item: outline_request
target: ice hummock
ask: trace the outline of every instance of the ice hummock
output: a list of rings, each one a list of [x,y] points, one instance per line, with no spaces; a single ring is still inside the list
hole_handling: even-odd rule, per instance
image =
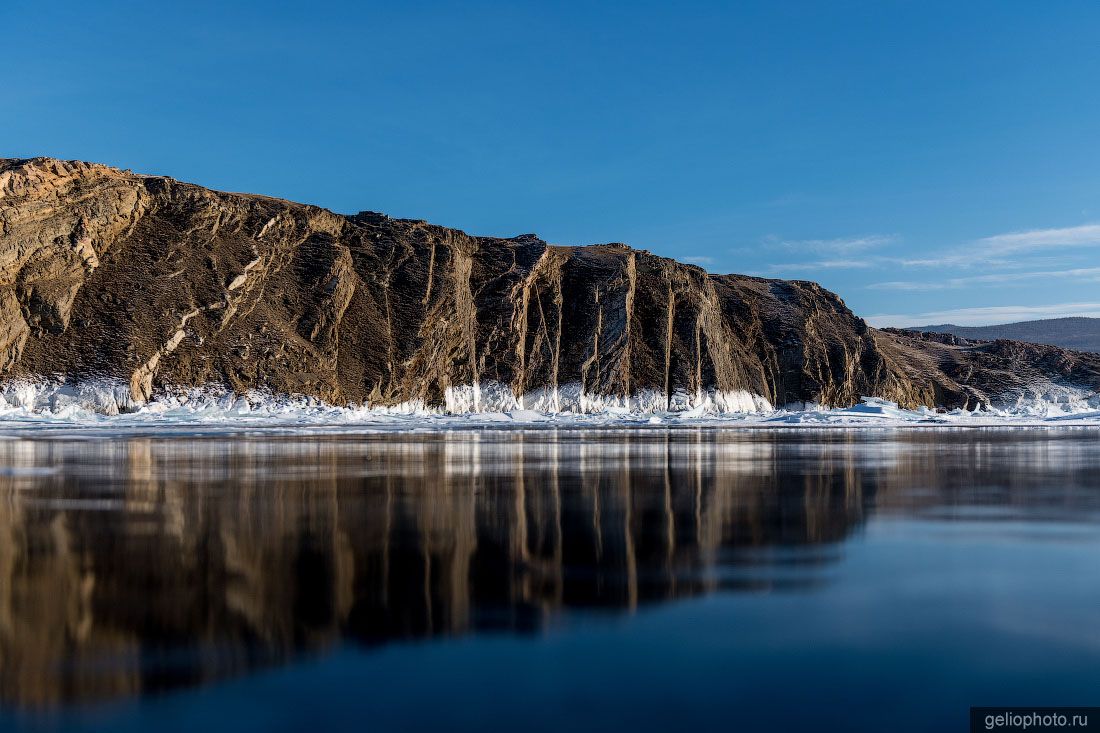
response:
[[[145,404],[134,401],[127,385],[118,380],[92,380],[74,384],[45,380],[12,380],[0,385],[0,431],[94,427],[111,430],[327,430],[356,432],[510,427],[550,427],[711,426],[767,429],[789,427],[887,428],[891,427],[1100,426],[1100,396],[1085,389],[1053,384],[1042,385],[1006,400],[998,408],[983,404],[974,410],[905,409],[881,398],[865,397],[853,407],[831,408],[813,405],[772,406],[765,398],[745,392],[662,393],[648,390],[627,398],[586,394],[577,383],[517,396],[506,385],[489,383],[447,389],[444,406],[432,408],[417,401],[388,406],[335,406],[309,397],[252,392],[239,394],[222,387],[166,390]]]

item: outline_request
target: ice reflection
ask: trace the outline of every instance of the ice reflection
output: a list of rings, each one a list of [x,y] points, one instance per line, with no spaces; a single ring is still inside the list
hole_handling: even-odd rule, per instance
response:
[[[844,544],[872,513],[946,520],[975,517],[1080,521],[1099,513],[1096,432],[757,433],[686,430],[666,432],[492,432],[343,438],[26,440],[0,441],[0,701],[37,707],[139,694],[223,678],[351,641],[366,645],[490,630],[537,631],[571,608],[629,611],[644,603],[719,591],[814,592],[844,558]]]

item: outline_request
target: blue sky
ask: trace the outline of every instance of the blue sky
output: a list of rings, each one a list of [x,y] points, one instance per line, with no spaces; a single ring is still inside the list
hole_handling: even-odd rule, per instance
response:
[[[162,3],[5,0],[0,6],[6,72],[0,94],[0,155],[81,158],[169,176],[221,189],[265,193],[349,212],[370,209],[493,235],[537,234],[559,245],[619,241],[720,271],[818,280],[876,325],[930,322],[985,323],[1069,314],[1100,315],[1100,4],[1089,2],[935,2],[522,3],[216,2]]]

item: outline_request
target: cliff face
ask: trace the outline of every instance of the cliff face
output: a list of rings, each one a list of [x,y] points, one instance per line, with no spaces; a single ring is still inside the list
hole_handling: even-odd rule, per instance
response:
[[[996,399],[1022,363],[1028,376],[1100,386],[1100,359],[1050,347],[1025,352],[969,342],[948,343],[870,329],[834,295],[814,283],[707,274],[703,270],[618,244],[572,247],[551,246],[531,234],[509,239],[479,237],[429,224],[366,212],[346,217],[319,208],[258,196],[217,192],[165,178],[142,176],[95,164],[34,159],[0,161],[0,369],[5,377],[55,376],[74,381],[106,377],[124,380],[136,402],[148,399],[160,387],[212,384],[313,396],[334,403],[443,403],[450,388],[498,383],[516,395],[540,395],[552,406],[564,388],[617,399],[644,394],[673,408],[703,393],[721,401],[739,393],[758,395],[775,406],[800,401],[846,406],[869,394],[911,405],[959,405]]]

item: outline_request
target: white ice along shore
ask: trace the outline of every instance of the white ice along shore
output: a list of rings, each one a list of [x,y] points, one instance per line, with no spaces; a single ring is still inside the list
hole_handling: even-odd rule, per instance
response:
[[[495,413],[508,413],[519,410],[553,414],[589,415],[602,413],[617,414],[652,414],[661,412],[706,414],[713,415],[773,412],[774,408],[766,398],[743,391],[718,392],[713,390],[690,395],[685,392],[676,392],[670,396],[655,390],[645,390],[629,398],[585,393],[580,383],[573,383],[554,388],[543,388],[517,397],[509,386],[495,382],[447,388],[445,392],[445,411],[450,414]]]
[[[742,391],[665,394],[649,390],[628,398],[585,394],[578,383],[516,396],[506,384],[490,383],[448,388],[443,407],[429,408],[419,401],[392,406],[334,406],[312,398],[259,393],[236,394],[223,387],[166,390],[144,404],[133,399],[128,385],[120,380],[103,379],[74,383],[44,380],[11,380],[0,385],[0,431],[55,427],[97,426],[103,428],[140,429],[177,426],[219,430],[320,429],[371,431],[519,426],[544,427],[600,427],[666,425],[763,428],[802,427],[878,427],[1100,426],[1100,394],[1083,388],[1046,383],[974,410],[903,409],[885,400],[865,396],[860,404],[844,408],[829,408],[812,405],[774,407],[765,398]]]

